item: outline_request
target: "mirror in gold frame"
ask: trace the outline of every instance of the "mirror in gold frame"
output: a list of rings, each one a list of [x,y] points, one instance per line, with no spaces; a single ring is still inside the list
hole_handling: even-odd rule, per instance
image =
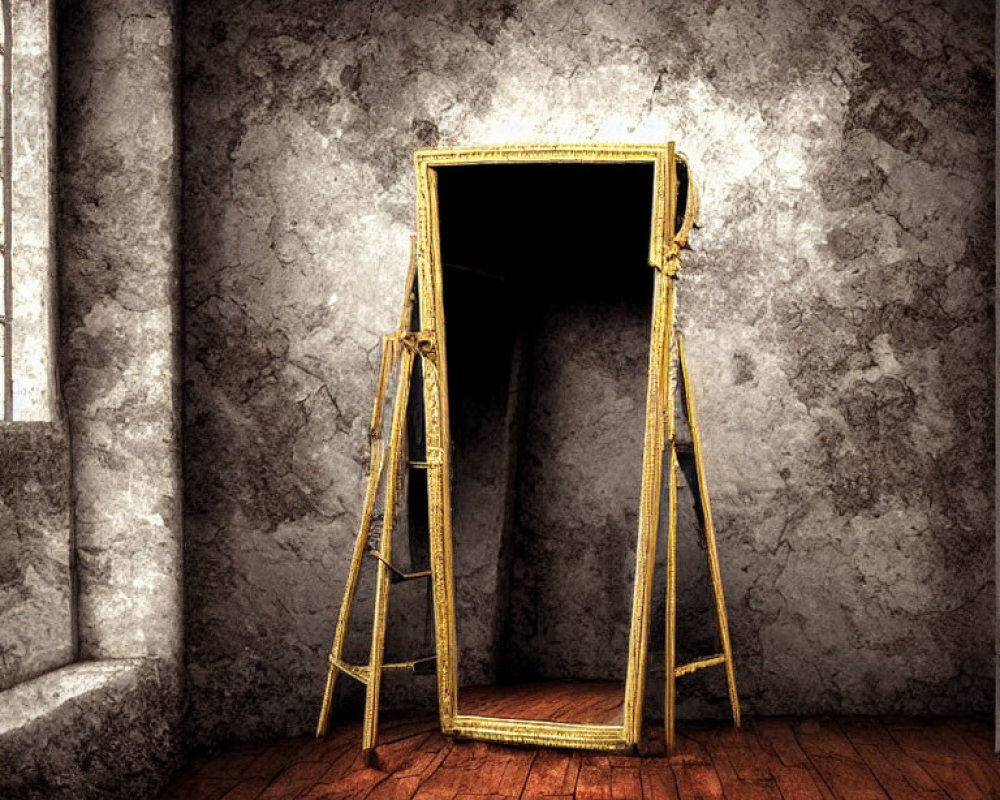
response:
[[[666,354],[673,325],[673,280],[679,231],[690,225],[677,172],[687,170],[668,146],[532,146],[422,150],[416,153],[420,327],[435,343],[433,357],[423,359],[423,438],[438,667],[439,712],[445,733],[502,742],[613,750],[631,749],[640,737],[667,388]]]

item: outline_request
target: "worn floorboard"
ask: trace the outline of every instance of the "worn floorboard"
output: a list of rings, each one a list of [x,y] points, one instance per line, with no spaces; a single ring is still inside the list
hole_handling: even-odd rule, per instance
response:
[[[360,751],[360,723],[337,724],[323,740],[301,738],[256,745],[237,745],[197,760],[176,776],[159,800],[263,800],[270,797],[297,800],[510,800],[514,798],[577,799],[697,800],[1000,800],[1000,762],[992,751],[992,727],[987,720],[842,717],[748,719],[740,731],[724,723],[680,723],[674,754],[663,753],[662,731],[650,726],[641,758],[562,750],[507,747],[490,743],[452,740],[439,732],[433,718],[386,721],[381,730],[378,768],[365,767]]]

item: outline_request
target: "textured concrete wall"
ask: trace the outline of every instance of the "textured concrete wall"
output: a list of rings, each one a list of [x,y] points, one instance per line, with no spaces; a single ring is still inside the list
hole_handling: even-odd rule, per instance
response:
[[[67,3],[60,8],[60,119],[61,123],[60,218],[62,374],[71,434],[79,588],[79,629],[82,658],[160,657],[178,660],[181,646],[181,546],[177,329],[177,260],[176,37],[173,3],[168,0]]]
[[[768,2],[756,4],[618,2],[467,4],[385,4],[216,0],[185,9],[186,553],[191,718],[194,741],[308,728],[313,721],[360,500],[365,438],[379,333],[393,326],[414,218],[411,149],[423,145],[529,141],[678,141],[703,185],[703,227],[684,266],[681,313],[697,382],[742,694],[752,712],[985,710],[989,705],[993,629],[991,403],[992,6],[984,3]],[[687,713],[714,710],[719,686],[697,676],[681,687]],[[404,602],[404,625],[423,635],[422,606]],[[388,690],[393,703],[406,699],[406,683]]]
[[[70,662],[74,657],[74,628],[71,566],[72,556],[68,443],[61,425],[22,422],[0,426],[0,463],[5,464],[0,476],[0,691],[27,679]]]
[[[742,652],[740,673],[751,708],[780,711],[896,709],[938,713],[989,708],[993,606],[992,529],[992,268],[991,8],[986,4],[950,3],[921,7],[852,6],[844,16],[793,10],[770,18],[772,51],[739,57],[720,84],[740,97],[744,76],[769,67],[783,80],[759,94],[742,129],[756,145],[736,162],[730,180],[714,173],[711,149],[694,158],[705,178],[706,226],[689,265],[682,316],[703,398],[702,409],[737,648]],[[806,24],[814,31],[807,49],[788,48],[793,31]]]

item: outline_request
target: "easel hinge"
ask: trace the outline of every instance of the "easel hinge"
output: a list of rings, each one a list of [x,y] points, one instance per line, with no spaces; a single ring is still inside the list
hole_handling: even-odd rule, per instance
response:
[[[398,340],[401,346],[410,350],[415,354],[435,362],[437,357],[436,337],[433,331],[420,330],[422,331],[408,332],[397,334]]]

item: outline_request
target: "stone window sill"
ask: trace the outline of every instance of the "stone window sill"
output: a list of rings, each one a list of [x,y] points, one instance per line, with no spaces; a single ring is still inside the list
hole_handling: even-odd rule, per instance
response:
[[[3,790],[23,800],[92,797],[151,797],[161,789],[162,777],[171,773],[179,763],[179,747],[171,728],[176,726],[176,684],[163,674],[157,659],[118,659],[73,663],[0,692],[0,774],[6,775]]]

